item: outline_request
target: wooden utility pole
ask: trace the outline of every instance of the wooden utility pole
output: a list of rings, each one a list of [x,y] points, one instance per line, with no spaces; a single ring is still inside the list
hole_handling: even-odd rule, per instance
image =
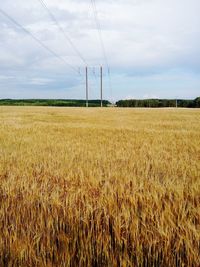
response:
[[[86,65],[86,107],[88,107],[88,68]]]
[[[101,102],[101,107],[103,107],[103,69],[101,65],[100,70],[100,88]]]

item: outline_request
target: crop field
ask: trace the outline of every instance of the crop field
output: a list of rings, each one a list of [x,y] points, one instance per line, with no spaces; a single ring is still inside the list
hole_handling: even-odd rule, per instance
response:
[[[0,267],[35,267],[39,266],[58,267],[169,267],[196,267],[200,266],[200,109],[162,109],[78,108],[0,107]]]

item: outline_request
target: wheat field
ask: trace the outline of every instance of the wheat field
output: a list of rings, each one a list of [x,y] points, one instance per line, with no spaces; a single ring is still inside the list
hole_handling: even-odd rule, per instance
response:
[[[200,266],[200,109],[129,109],[107,108],[102,109],[17,107],[0,107],[0,266],[35,267],[39,266],[58,267],[101,267],[170,266]]]

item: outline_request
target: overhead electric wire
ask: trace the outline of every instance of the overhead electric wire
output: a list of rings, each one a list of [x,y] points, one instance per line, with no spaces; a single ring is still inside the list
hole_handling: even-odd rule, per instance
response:
[[[4,11],[0,8],[0,13],[2,14],[14,24],[19,28],[32,37],[37,43],[54,56],[66,64],[66,65],[77,73],[79,72],[69,63],[63,58],[60,56],[55,52],[47,46],[41,41],[33,34],[28,30],[24,27],[18,22],[9,15]]]
[[[108,66],[108,62],[105,50],[105,46],[104,45],[101,31],[101,27],[100,23],[98,19],[98,14],[96,4],[97,3],[93,0],[91,0],[92,7],[94,15],[95,21],[97,28],[97,29],[99,36],[101,46],[103,54],[104,59],[106,63],[106,66]]]
[[[94,15],[95,21],[97,28],[98,33],[101,47],[103,56],[104,58],[104,60],[106,64],[109,80],[109,85],[111,94],[111,98],[113,102],[112,89],[111,74],[107,56],[106,51],[103,40],[102,33],[101,25],[98,18],[98,13],[97,9],[96,2],[95,0],[91,0],[91,3]]]
[[[63,28],[58,21],[54,15],[50,10],[44,1],[45,0],[38,0],[43,7],[49,15],[54,24],[55,24],[63,35],[64,37],[71,46],[77,55],[80,59],[85,65],[85,66],[89,66],[90,65],[86,60],[77,47],[71,39],[70,37]],[[97,81],[97,80],[96,76],[92,71],[92,75],[94,76],[96,83]]]
[[[97,81],[96,71],[95,67],[93,67],[92,72],[94,76],[96,81]]]
[[[75,52],[81,60],[85,65],[88,65],[86,61],[76,46],[66,32],[63,28],[64,27],[61,27],[59,22],[57,20],[53,14],[47,6],[43,0],[38,0],[41,4],[45,10],[46,10],[54,24],[56,24],[56,25],[62,33],[65,38],[71,46]]]

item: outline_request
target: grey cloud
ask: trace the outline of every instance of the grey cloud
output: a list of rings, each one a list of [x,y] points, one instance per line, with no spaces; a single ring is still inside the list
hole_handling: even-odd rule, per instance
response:
[[[102,34],[107,55],[114,77],[120,74],[124,77],[142,77],[154,77],[165,73],[169,73],[175,69],[182,73],[186,72],[190,74],[199,75],[200,67],[199,49],[200,43],[200,19],[198,14],[200,7],[200,2],[196,0],[170,0],[166,1],[158,0],[97,0],[98,14],[102,29]],[[30,79],[26,80],[27,86],[43,87],[48,86],[53,88],[61,86],[67,83],[78,90],[83,90],[79,80],[75,79],[78,74],[72,72],[63,63],[56,59],[27,35],[0,14],[0,70],[3,76],[21,73]],[[94,65],[105,64],[103,57],[89,0],[59,0],[45,0],[47,5],[88,63]],[[1,3],[1,8],[28,29],[47,46],[74,66],[83,68],[83,64],[70,45],[52,22],[47,12],[43,9],[38,0],[7,0]],[[0,98],[2,91],[8,79],[0,78]],[[57,77],[51,78],[55,73],[67,76],[63,83]],[[124,83],[120,77],[118,83]],[[18,83],[23,81],[18,79]]]

